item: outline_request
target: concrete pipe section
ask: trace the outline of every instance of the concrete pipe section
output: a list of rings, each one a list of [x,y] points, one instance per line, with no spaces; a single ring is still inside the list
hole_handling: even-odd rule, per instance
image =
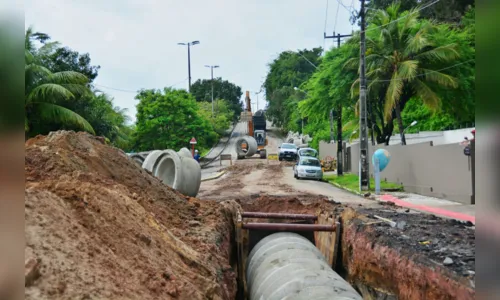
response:
[[[321,253],[309,240],[297,234],[288,232],[280,232],[268,236],[261,240],[253,249],[248,257],[247,274],[247,283],[250,300],[256,300],[313,299],[318,300],[323,299],[362,300],[361,296],[329,266]]]
[[[132,160],[140,166],[142,166],[143,163],[145,159],[142,155],[138,154],[132,154],[130,155],[129,155]]]
[[[160,150],[154,150],[149,153],[142,164],[142,168],[146,169],[147,171],[151,172],[153,171],[153,167],[156,161],[161,154],[163,152]]]
[[[238,158],[243,157],[250,157],[254,155],[257,151],[257,144],[256,139],[250,136],[244,136],[239,138],[236,142],[236,150]],[[243,143],[247,145],[247,151],[245,152],[242,147]]]
[[[153,175],[161,179],[163,183],[169,186],[187,196],[194,197],[197,195],[201,184],[201,168],[198,162],[193,159],[191,152],[187,149],[183,148],[178,153],[173,150],[169,150],[161,151],[153,165],[152,171]]]

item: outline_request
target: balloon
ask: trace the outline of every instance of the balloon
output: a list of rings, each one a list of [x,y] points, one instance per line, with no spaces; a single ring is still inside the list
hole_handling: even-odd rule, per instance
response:
[[[381,173],[387,166],[390,160],[390,153],[385,149],[377,149],[374,153],[372,157],[372,164],[375,165],[375,158],[378,158],[379,164],[379,169]]]

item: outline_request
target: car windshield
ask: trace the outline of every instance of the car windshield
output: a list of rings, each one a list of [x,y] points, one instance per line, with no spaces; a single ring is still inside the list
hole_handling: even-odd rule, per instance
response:
[[[296,148],[295,145],[289,144],[282,144],[281,148],[288,149],[294,149]]]
[[[305,166],[320,166],[320,162],[316,159],[308,158],[306,158],[301,160],[300,165]]]
[[[301,150],[300,153],[301,156],[311,156],[315,157],[316,155],[316,151],[313,149],[303,149],[305,150]]]

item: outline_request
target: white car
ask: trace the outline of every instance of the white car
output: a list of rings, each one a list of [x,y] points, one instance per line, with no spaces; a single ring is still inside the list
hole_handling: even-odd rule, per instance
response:
[[[317,158],[313,157],[300,157],[300,158],[294,168],[294,178],[299,179],[307,178],[314,179],[320,181],[323,177],[323,173],[320,162]]]

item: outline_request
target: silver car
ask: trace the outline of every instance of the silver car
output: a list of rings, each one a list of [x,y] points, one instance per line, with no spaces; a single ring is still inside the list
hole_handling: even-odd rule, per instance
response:
[[[294,167],[294,176],[296,179],[307,178],[318,180],[322,180],[323,173],[320,162],[317,158],[313,157],[308,157],[304,156],[299,159]]]

